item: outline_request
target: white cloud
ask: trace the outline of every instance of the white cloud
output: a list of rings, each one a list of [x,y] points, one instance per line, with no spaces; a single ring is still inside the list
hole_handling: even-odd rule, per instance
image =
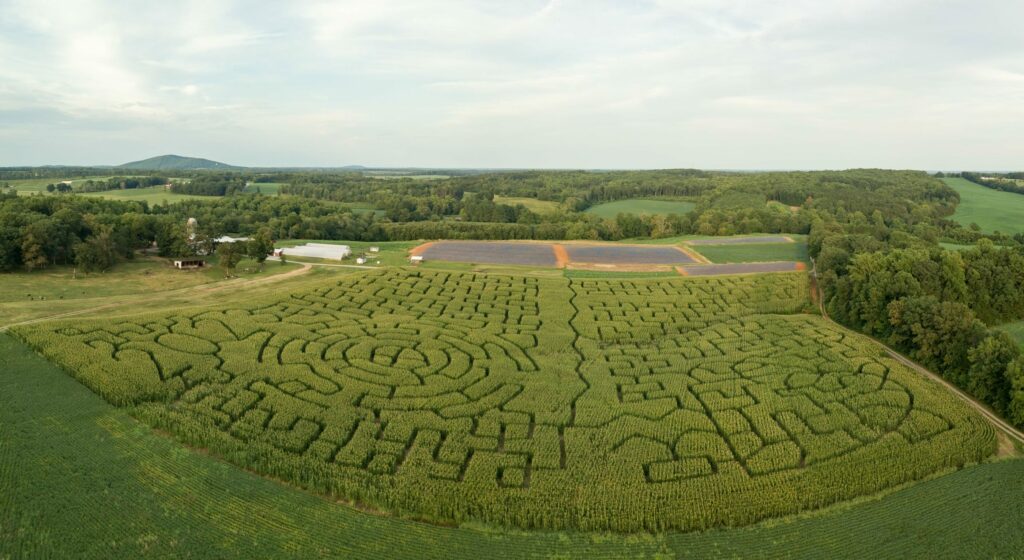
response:
[[[307,0],[265,5],[235,1],[183,0],[140,6],[96,0],[0,0],[0,107],[5,119],[0,145],[0,164],[80,162],[110,163],[158,152],[194,153],[238,163],[509,166],[798,168],[861,165],[904,167],[1013,167],[1024,149],[1019,133],[1024,117],[1024,51],[1016,25],[1024,14],[1024,4],[995,0],[779,0],[524,1],[397,0],[380,2]],[[54,131],[69,140],[54,143]]]

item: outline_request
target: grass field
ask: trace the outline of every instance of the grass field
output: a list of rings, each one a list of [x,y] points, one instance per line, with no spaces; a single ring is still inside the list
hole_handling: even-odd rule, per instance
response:
[[[997,231],[1011,235],[1024,232],[1024,195],[999,191],[981,186],[961,178],[944,178],[945,183],[954,188],[960,195],[961,201],[953,217],[957,221],[965,225],[977,223],[985,233]]]
[[[111,177],[70,177],[65,179],[49,177],[51,178],[29,179],[7,180],[0,181],[0,184],[6,183],[13,187],[20,194],[25,194],[40,193],[47,194],[45,187],[49,184],[55,184],[67,180],[72,181],[72,185],[78,182],[90,179],[99,181],[108,179]]]
[[[685,214],[694,208],[695,204],[691,202],[676,200],[632,199],[628,199],[596,205],[589,208],[585,212],[607,219],[613,219],[620,213],[644,214],[651,215]]]
[[[242,192],[252,194],[257,192],[261,194],[274,196],[279,195],[279,189],[287,183],[250,183]]]
[[[738,263],[772,261],[790,261],[809,262],[807,244],[801,240],[794,243],[737,244],[733,245],[712,245],[694,246],[690,249],[704,256],[714,263]]]
[[[1024,320],[1019,321],[998,326],[997,328],[1006,332],[1012,336],[1021,346],[1024,350]]]
[[[1024,518],[1024,461],[1015,460],[977,466],[903,489],[884,497],[834,509],[823,514],[742,529],[636,536],[563,532],[510,532],[488,527],[446,528],[364,513],[251,474],[202,453],[186,449],[115,408],[10,337],[0,334],[0,353],[6,360],[0,371],[0,543],[0,558],[302,558],[340,557],[439,558],[713,558],[749,556],[753,550],[762,558],[859,558],[1014,557],[1024,546],[1024,533],[1011,520]]]
[[[508,526],[631,531],[742,525],[869,494],[990,456],[996,446],[992,429],[951,396],[886,357],[871,343],[798,311],[808,304],[806,274],[700,279],[577,280],[388,269],[344,276],[339,280],[272,298],[248,298],[244,304],[95,321],[62,321],[15,331],[98,393],[160,429],[263,474],[292,481],[317,492],[416,518],[458,523],[483,522]]]
[[[165,202],[172,203],[184,200],[197,199],[211,199],[212,197],[206,196],[176,193],[167,190],[162,186],[156,186],[143,188],[114,190],[86,193],[82,193],[82,196],[86,196],[104,198],[113,200],[140,201],[146,202],[151,205],[161,204]]]
[[[520,204],[524,206],[528,209],[536,213],[549,213],[559,210],[559,204],[554,201],[546,201],[533,198],[515,197],[504,197],[496,194],[493,201],[497,204],[502,204],[514,206]]]
[[[216,266],[216,256],[208,258],[211,266],[203,270],[183,271],[172,268],[166,259],[151,257],[139,257],[134,260],[120,263],[111,270],[103,273],[75,273],[73,268],[68,266],[52,266],[38,271],[3,274],[0,284],[0,326],[107,304],[110,300],[126,296],[147,295],[205,285],[224,280],[224,272]],[[298,265],[281,266],[277,263],[267,264],[262,272],[257,272],[255,260],[245,259],[239,263],[236,273],[238,277],[249,279],[283,273],[296,269]]]

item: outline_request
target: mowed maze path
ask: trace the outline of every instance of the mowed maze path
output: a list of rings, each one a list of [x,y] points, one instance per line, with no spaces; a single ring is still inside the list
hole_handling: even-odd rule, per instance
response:
[[[480,264],[528,266],[593,270],[626,271],[675,271],[682,275],[717,275],[795,271],[804,269],[803,263],[792,261],[774,261],[743,263],[713,263],[701,254],[685,245],[640,245],[574,242],[554,243],[523,241],[437,241],[423,244],[413,249],[410,254],[421,256],[423,260]],[[752,238],[701,239],[689,241],[688,245],[698,245],[778,243],[793,243],[793,239],[786,237],[756,237]]]

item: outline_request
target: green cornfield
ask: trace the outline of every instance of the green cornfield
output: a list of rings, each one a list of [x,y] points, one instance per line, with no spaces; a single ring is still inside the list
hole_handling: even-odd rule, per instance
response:
[[[523,528],[649,531],[743,525],[864,495],[981,460],[995,452],[993,429],[950,395],[885,356],[869,341],[801,312],[807,305],[807,278],[801,273],[738,277],[616,280],[545,278],[385,269],[346,277],[319,288],[241,305],[119,320],[69,321],[19,329],[21,338],[112,403],[189,444],[211,450],[234,464],[355,504],[411,518],[450,523],[477,521]]]

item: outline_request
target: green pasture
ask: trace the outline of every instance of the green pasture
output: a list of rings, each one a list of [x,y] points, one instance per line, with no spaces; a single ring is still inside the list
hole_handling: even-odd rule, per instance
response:
[[[960,178],[944,178],[943,180],[960,194],[961,199],[953,218],[965,226],[975,222],[984,232],[999,232],[1011,235],[1024,232],[1024,195],[991,189]]]
[[[268,183],[251,183],[245,188],[243,192],[249,194],[253,194],[257,193],[265,195],[270,195],[274,196],[279,195],[279,189],[288,183],[284,183],[270,182]]]
[[[619,213],[632,214],[660,215],[677,214],[686,214],[696,206],[693,202],[678,200],[632,199],[628,199],[600,204],[588,208],[585,212],[607,219],[614,219]]]
[[[85,193],[81,193],[82,196],[96,197],[114,200],[147,202],[150,206],[166,203],[172,203],[185,200],[200,199],[204,199],[208,200],[214,197],[171,192],[162,186],[149,187],[133,189],[124,189]]]
[[[514,206],[521,204],[530,210],[536,213],[548,213],[557,211],[560,208],[558,202],[541,200],[533,198],[521,197],[507,197],[496,195],[493,200],[497,204],[502,204]]]

